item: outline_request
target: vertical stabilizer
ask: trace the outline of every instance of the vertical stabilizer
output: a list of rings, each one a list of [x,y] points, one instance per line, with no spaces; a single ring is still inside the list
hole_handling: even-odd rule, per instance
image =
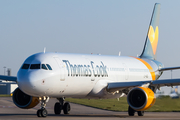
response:
[[[148,32],[145,43],[143,51],[141,55],[140,56],[141,58],[156,59],[156,52],[158,41],[159,30],[158,29],[159,24],[160,8],[160,4],[158,3],[156,3],[154,7],[153,13],[151,19],[149,27]]]

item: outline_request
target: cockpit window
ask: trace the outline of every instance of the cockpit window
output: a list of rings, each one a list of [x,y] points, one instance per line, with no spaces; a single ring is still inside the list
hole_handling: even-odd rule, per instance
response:
[[[52,70],[51,66],[48,64],[45,65],[47,66],[49,70]]]
[[[45,64],[42,64],[42,69],[48,70]]]
[[[31,64],[23,64],[22,68],[20,69],[28,69],[30,65]]]
[[[30,69],[40,69],[40,64],[31,64]]]
[[[30,64],[32,65],[28,64],[23,64],[21,68],[22,69],[29,69],[29,65],[30,67],[30,69],[40,69],[49,70],[47,69],[52,70],[51,66],[48,64]]]

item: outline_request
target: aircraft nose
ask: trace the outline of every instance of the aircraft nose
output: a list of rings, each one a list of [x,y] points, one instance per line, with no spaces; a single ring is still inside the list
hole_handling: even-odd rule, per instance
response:
[[[31,95],[35,93],[36,83],[37,78],[36,77],[36,76],[32,74],[34,73],[25,73],[19,72],[17,78],[17,82],[20,89],[27,94]]]

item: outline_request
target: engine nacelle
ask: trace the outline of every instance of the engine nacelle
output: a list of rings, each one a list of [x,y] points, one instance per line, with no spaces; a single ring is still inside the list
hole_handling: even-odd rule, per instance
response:
[[[153,106],[156,100],[155,94],[154,93],[150,88],[138,87],[137,88],[133,88],[129,93],[127,97],[127,101],[130,107],[137,111],[143,111],[148,109]]]
[[[13,92],[13,101],[16,106],[20,108],[27,109],[35,107],[39,102],[38,98],[37,97],[33,97],[28,95],[23,92],[18,88]]]

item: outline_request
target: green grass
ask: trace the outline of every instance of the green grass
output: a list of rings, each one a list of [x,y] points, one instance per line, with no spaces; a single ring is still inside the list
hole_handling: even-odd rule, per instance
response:
[[[5,94],[0,94],[0,97],[11,97],[11,95]]]
[[[123,97],[119,99],[119,101],[116,99],[90,99],[92,100],[84,99],[67,98],[66,97],[66,101],[68,101],[74,103],[80,104],[93,107],[103,109],[117,111],[127,111],[128,109],[128,105],[126,97]],[[149,109],[147,111],[159,112],[161,111],[165,112],[180,111],[180,99],[172,99],[169,97],[164,97],[160,98],[157,98],[155,103],[154,106],[153,106]]]

